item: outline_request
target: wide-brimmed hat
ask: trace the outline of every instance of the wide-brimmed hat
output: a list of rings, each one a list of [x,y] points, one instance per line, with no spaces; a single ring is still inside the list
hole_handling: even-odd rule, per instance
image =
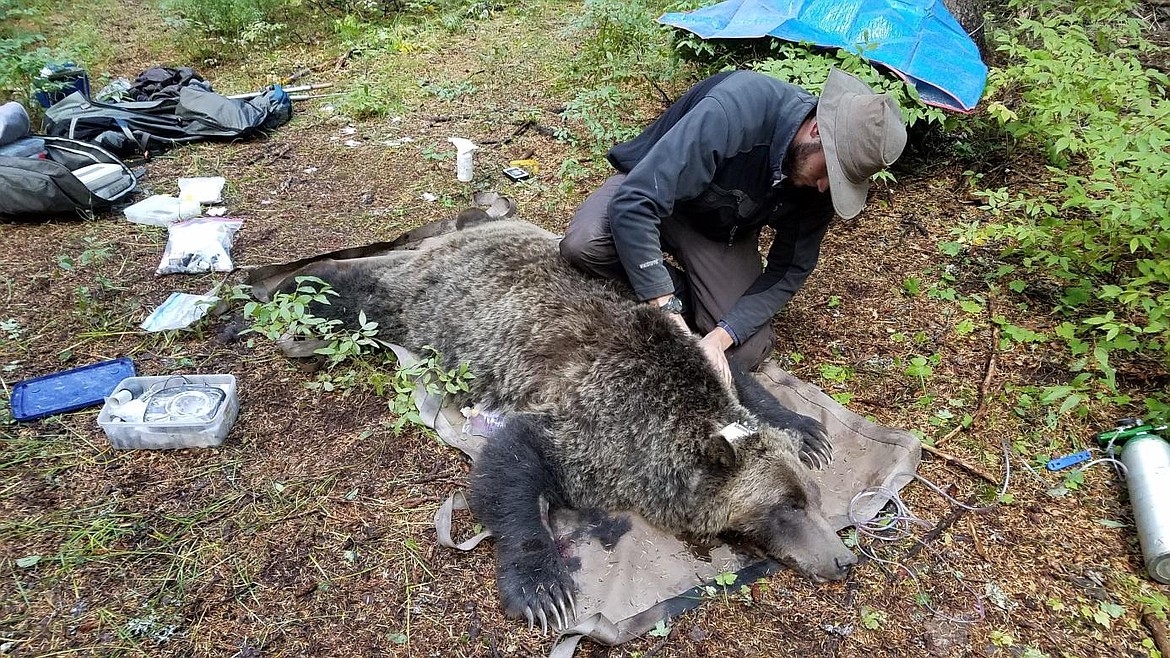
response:
[[[837,214],[846,219],[856,216],[864,207],[870,186],[870,177],[895,162],[905,147],[907,136],[900,109],[896,100],[888,94],[876,94],[863,80],[833,67],[823,88],[817,108],[817,120],[826,160],[832,203]]]

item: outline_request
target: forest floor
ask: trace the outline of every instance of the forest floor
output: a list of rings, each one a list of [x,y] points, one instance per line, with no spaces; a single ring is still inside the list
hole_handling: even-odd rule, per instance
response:
[[[432,521],[440,502],[467,482],[467,459],[415,427],[395,435],[386,401],[367,388],[309,389],[316,376],[295,366],[265,339],[240,340],[238,310],[187,331],[146,334],[137,325],[173,291],[204,293],[238,275],[154,275],[167,237],[164,229],[136,225],[111,211],[89,220],[0,224],[0,272],[4,273],[0,374],[6,393],[17,381],[116,357],[131,357],[140,375],[231,373],[238,379],[240,418],[220,449],[157,451],[114,451],[88,409],[0,429],[0,653],[23,656],[534,656],[548,653],[554,639],[502,615],[494,583],[494,556],[488,545],[466,554],[438,547]],[[1165,608],[1170,589],[1146,578],[1123,483],[1108,465],[1054,474],[1042,469],[1046,459],[1094,446],[1093,435],[1138,410],[1091,401],[1080,413],[1058,414],[1039,400],[1043,388],[1071,379],[1068,356],[1045,343],[1013,340],[1000,330],[1004,325],[1048,332],[1058,322],[1043,301],[995,285],[996,254],[969,250],[956,259],[939,252],[955,226],[988,220],[969,185],[971,170],[984,174],[983,187],[1027,182],[1033,162],[959,159],[933,144],[918,144],[899,164],[896,183],[877,185],[865,213],[830,229],[816,273],[775,323],[779,364],[880,423],[918,431],[939,450],[990,476],[988,480],[957,462],[926,454],[918,472],[962,501],[988,503],[1007,480],[1002,503],[969,513],[914,482],[901,495],[921,522],[906,541],[868,547],[890,562],[864,562],[843,582],[815,585],[785,570],[752,587],[750,599],[715,598],[669,622],[669,633],[610,648],[584,642],[582,656],[1023,656],[1132,657],[1153,655],[1153,633],[1166,633]],[[224,175],[229,214],[245,220],[231,252],[237,266],[274,263],[393,238],[403,231],[458,213],[476,190],[496,190],[516,200],[520,216],[558,233],[607,169],[592,149],[561,137],[578,129],[563,117],[574,92],[554,84],[574,37],[568,14],[578,5],[540,1],[510,6],[453,34],[394,53],[352,52],[329,42],[304,44],[210,67],[184,61],[149,30],[159,20],[145,1],[101,3],[53,29],[123,46],[103,53],[110,72],[130,78],[152,65],[192,64],[224,94],[248,91],[307,66],[326,64],[302,82],[376,86],[402,111],[360,121],[331,110],[331,98],[296,102],[294,119],[263,140],[187,145],[150,160],[142,185],[151,192],[175,194],[179,176]],[[1132,369],[1120,373],[1122,391],[1139,400],[1166,385],[1166,374]],[[456,181],[452,135],[479,142],[472,184]],[[514,185],[500,171],[513,160],[536,160],[535,179]],[[647,122],[664,107],[650,92],[643,106],[620,110]]]

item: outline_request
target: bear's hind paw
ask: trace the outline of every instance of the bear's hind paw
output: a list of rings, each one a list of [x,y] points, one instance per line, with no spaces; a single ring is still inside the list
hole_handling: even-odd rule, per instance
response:
[[[555,553],[547,558],[515,562],[507,569],[501,569],[498,579],[501,598],[506,612],[510,617],[526,619],[531,630],[539,622],[542,632],[547,633],[550,622],[555,630],[563,630],[569,627],[577,616],[573,581],[564,563]]]

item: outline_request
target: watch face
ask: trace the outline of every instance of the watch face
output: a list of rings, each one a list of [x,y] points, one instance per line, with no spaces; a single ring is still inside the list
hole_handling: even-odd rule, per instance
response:
[[[675,296],[671,296],[668,301],[661,305],[660,308],[668,313],[681,314],[683,309],[682,300]]]

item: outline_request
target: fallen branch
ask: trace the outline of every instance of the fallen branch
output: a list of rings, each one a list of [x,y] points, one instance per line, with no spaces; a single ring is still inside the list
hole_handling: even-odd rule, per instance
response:
[[[965,429],[972,429],[986,412],[986,399],[991,382],[996,371],[996,361],[997,347],[999,340],[999,329],[997,325],[993,330],[990,352],[985,369],[985,375],[980,385],[978,401],[970,423],[965,428],[962,424],[956,427],[946,435],[935,442],[936,447],[952,438]]]
[[[470,114],[449,114],[447,115],[432,115],[425,118],[432,123],[440,123],[472,118]]]
[[[929,453],[946,461],[961,467],[969,472],[982,478],[993,484],[998,484],[999,480],[981,469],[959,458],[944,452],[933,446],[923,443],[921,448]]]
[[[270,147],[266,145],[257,153],[250,158],[245,164],[255,164],[261,161],[271,162],[279,158],[286,158],[293,147],[290,143],[285,143]]]
[[[990,563],[991,561],[985,547],[979,538],[973,520],[974,517],[968,516],[967,519],[968,525],[968,529],[971,535],[976,552],[984,561]]]
[[[902,564],[907,563],[915,557],[931,542],[938,538],[941,534],[951,527],[958,519],[968,511],[968,506],[955,506],[952,511],[930,530],[922,539],[911,546],[900,560],[899,566],[905,571],[910,571],[909,567]],[[897,571],[889,580],[893,580],[903,571]]]
[[[1141,617],[1143,621],[1149,629],[1156,648],[1164,656],[1170,656],[1170,639],[1168,639],[1166,630],[1163,627],[1161,622],[1155,614],[1148,612]]]
[[[535,121],[529,120],[518,122],[515,124],[518,126],[510,136],[501,140],[482,140],[478,142],[481,145],[507,145],[530,128],[537,125]]]
[[[664,107],[670,106],[673,102],[669,95],[652,79],[647,75],[643,76],[649,84],[657,91]]]
[[[346,64],[350,58],[356,51],[357,49],[351,48],[344,54],[337,58],[334,68],[335,72],[339,72]]]

